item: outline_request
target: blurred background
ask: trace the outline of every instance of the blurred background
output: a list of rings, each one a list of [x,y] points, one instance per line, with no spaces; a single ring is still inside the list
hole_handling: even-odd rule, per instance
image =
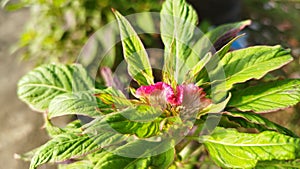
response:
[[[31,111],[25,104],[18,100],[16,93],[18,79],[31,69],[41,64],[55,62],[70,63],[74,62],[82,47],[93,33],[107,23],[114,19],[110,9],[114,8],[120,11],[125,15],[138,12],[159,11],[163,0],[51,0],[47,1],[39,0],[23,0],[17,1],[1,0],[0,4],[4,7],[0,9],[0,108],[0,165],[0,169],[25,169],[29,168],[29,163],[14,159],[14,153],[24,153],[46,142],[48,138],[46,132],[42,129],[43,123],[43,114]],[[248,35],[237,44],[237,48],[255,45],[274,45],[279,44],[292,50],[294,61],[281,69],[273,72],[272,78],[300,78],[300,1],[294,0],[213,0],[188,0],[196,9],[200,19],[199,26],[204,32],[218,25],[248,19],[252,19],[252,25],[243,31]],[[277,113],[265,114],[264,116],[290,129],[300,135],[300,103],[298,105]],[[106,66],[113,67],[121,51],[117,46],[111,57],[111,61],[106,62]],[[147,46],[156,46],[146,35],[143,39]],[[56,168],[52,166],[43,166],[39,168]],[[93,62],[93,58],[87,65]]]

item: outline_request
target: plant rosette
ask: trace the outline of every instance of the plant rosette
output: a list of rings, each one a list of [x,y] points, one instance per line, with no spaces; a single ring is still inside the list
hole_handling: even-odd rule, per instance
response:
[[[210,168],[214,167],[229,168],[300,168],[300,138],[291,131],[261,116],[260,114],[286,108],[297,104],[300,100],[300,79],[290,79],[271,81],[265,78],[269,72],[280,68],[293,60],[290,51],[278,46],[256,46],[230,51],[230,47],[234,41],[244,35],[237,35],[250,21],[244,21],[220,26],[204,34],[196,32],[197,16],[193,8],[183,0],[165,0],[160,15],[160,32],[162,41],[164,45],[164,65],[159,73],[154,72],[146,50],[130,22],[117,11],[113,10],[119,27],[124,59],[127,65],[127,71],[134,83],[130,82],[126,89],[122,83],[122,76],[114,76],[110,69],[106,68],[101,69],[102,76],[108,87],[95,86],[95,82],[83,66],[79,64],[68,65],[56,64],[49,64],[38,67],[24,76],[18,83],[18,96],[34,110],[45,113],[45,127],[51,138],[48,142],[32,151],[16,157],[30,162],[30,169],[34,169],[46,163],[57,163],[61,169],[81,168],[87,169],[136,168]],[[52,118],[75,114],[79,119],[69,123],[64,127],[58,127],[52,124]],[[89,118],[82,123],[81,117]],[[156,74],[161,74],[161,78],[157,78]]]

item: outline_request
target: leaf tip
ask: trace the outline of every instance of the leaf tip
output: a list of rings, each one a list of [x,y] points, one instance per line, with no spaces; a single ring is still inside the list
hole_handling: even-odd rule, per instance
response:
[[[13,157],[15,157],[13,158],[18,160],[22,158],[20,154],[14,153]]]
[[[244,24],[245,22],[245,25],[251,25],[252,24],[252,20],[250,19],[246,19],[248,20],[245,20]]]

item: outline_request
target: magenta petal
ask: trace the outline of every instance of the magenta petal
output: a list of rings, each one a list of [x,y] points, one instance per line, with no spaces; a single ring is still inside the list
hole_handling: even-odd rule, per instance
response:
[[[157,83],[147,86],[141,86],[141,87],[137,89],[136,94],[138,97],[144,97],[148,98],[151,104],[156,105],[160,105],[169,103],[173,106],[177,106],[181,105],[187,108],[202,108],[208,104],[204,103],[208,101],[205,97],[205,92],[203,92],[203,89],[198,87],[193,84],[184,85],[180,85],[176,87],[176,92],[174,92],[174,90],[170,85],[163,82],[157,82]]]
[[[176,106],[181,105],[183,97],[183,90],[182,86],[177,86],[176,91],[176,95],[174,92],[172,88],[170,87],[165,89],[166,91],[166,96],[168,103],[169,103],[174,106]]]
[[[147,95],[151,93],[153,89],[151,86],[142,86],[136,90],[136,94],[138,97]]]
[[[162,82],[159,82],[153,85],[145,86],[143,86],[139,87],[136,91],[136,95],[139,96],[145,96],[149,95],[155,91],[156,90],[162,90],[162,84],[163,86]]]
[[[164,88],[162,87],[164,83],[163,82],[159,82],[153,85],[146,86],[142,86],[136,90],[136,95],[140,97],[141,96],[146,96],[150,95],[156,90],[161,90]]]

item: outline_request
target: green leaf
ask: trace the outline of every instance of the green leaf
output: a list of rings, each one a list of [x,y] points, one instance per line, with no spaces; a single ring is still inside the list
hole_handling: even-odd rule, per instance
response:
[[[186,77],[185,83],[186,82],[188,83],[195,82],[197,76],[203,69],[209,61],[211,59],[212,55],[212,53],[210,52],[208,53],[199,61],[198,62],[194,67],[190,69]]]
[[[3,0],[0,2],[1,8],[4,8],[10,0]]]
[[[258,161],[281,160],[293,160],[299,156],[300,145],[300,141],[299,139],[280,134],[276,132],[270,131],[266,131],[258,134],[240,133],[235,130],[218,128],[209,136],[203,136],[204,144],[208,150],[211,157],[219,166],[226,168],[254,168]]]
[[[274,123],[263,117],[258,114],[253,113],[249,112],[222,112],[222,114],[228,117],[232,122],[240,124],[239,125],[239,126],[247,128],[255,128],[260,131],[264,131],[269,130],[278,132],[282,134],[288,135],[294,137],[299,137],[296,135],[291,131],[275,123]]]
[[[228,53],[222,58],[221,62],[226,75],[226,86],[225,90],[231,89],[233,85],[237,83],[241,83],[251,79],[259,79],[267,73],[271,71],[279,68],[293,60],[292,56],[290,55],[290,51],[284,49],[279,46],[272,46],[274,47],[266,46],[254,46],[256,47],[251,47],[244,49],[238,50]],[[215,73],[219,73],[217,69]]]
[[[226,24],[219,26],[216,28],[208,32],[203,36],[194,44],[192,48],[195,54],[196,53],[198,54],[196,55],[192,53],[191,52],[192,61],[196,62],[204,56],[209,52],[223,50],[224,46],[228,46],[224,48],[226,48],[231,47],[230,43],[231,43],[236,39],[239,32],[245,27],[249,25],[250,25],[251,21],[249,20],[245,20],[245,21],[233,23]]]
[[[297,160],[287,161],[268,161],[258,162],[257,167],[256,165],[256,169],[300,169],[300,159],[295,159]]]
[[[98,93],[96,95],[103,103],[109,105],[113,105],[113,107],[120,109],[125,108],[131,106],[132,106],[132,104],[130,100],[126,98],[124,94],[119,90],[117,90],[111,87],[109,87],[103,90],[98,90]]]
[[[86,133],[96,133],[99,131],[112,131],[117,133],[128,134],[135,134],[139,137],[149,137],[157,134],[160,130],[160,125],[161,119],[156,117],[159,117],[162,112],[151,106],[139,105],[140,106],[128,108],[116,113],[112,113],[107,115],[102,118],[98,118],[90,123],[83,127]]]
[[[100,149],[123,141],[124,139],[122,135],[110,132],[102,133],[98,135],[84,135],[77,133],[65,133],[58,135],[54,138],[43,145],[38,149],[31,160],[30,169],[34,169],[43,164],[51,162],[52,163],[57,163],[68,162],[71,160],[75,160],[79,159],[88,154]]]
[[[116,154],[108,152],[102,152],[93,157],[96,162],[95,169],[109,169],[113,168],[132,169],[136,169],[134,168],[142,169],[146,169],[150,168],[157,169],[166,169],[173,163],[175,154],[173,148],[171,148],[171,149],[158,155],[141,158],[131,158],[124,156],[120,156]]]
[[[164,169],[169,167],[173,162],[175,158],[175,150],[176,149],[172,148],[167,151],[158,155],[151,157],[151,165],[153,168],[160,169]]]
[[[154,141],[150,140],[143,140],[139,139],[139,140],[132,141],[124,145],[117,148],[114,152],[114,153],[120,155],[118,156],[135,157],[133,158],[140,157],[146,157],[153,156],[170,149],[173,145],[169,138],[163,138],[165,137],[161,138],[160,136],[161,141],[155,140]]]
[[[208,90],[214,97],[212,99],[217,102],[222,101],[226,96],[226,90],[223,89],[226,88],[226,80],[225,82],[226,76],[224,70],[224,66],[220,60],[223,58],[230,49],[231,46],[234,41],[243,36],[243,35],[236,36],[238,35],[236,34],[248,24],[251,23],[248,21],[244,21],[242,22],[225,25],[224,30],[229,31],[226,33],[220,31],[223,26],[209,32],[204,36],[193,46],[193,51],[198,51],[196,50],[202,49],[198,55],[191,54],[190,58],[192,58],[190,62],[197,62],[201,57],[200,62],[207,57],[207,53],[213,52],[213,54],[205,64],[205,69],[203,69],[194,76],[193,80],[196,85],[201,86],[199,85],[211,84],[212,81],[213,83]],[[211,43],[219,43],[219,48],[213,49]]]
[[[83,67],[79,65],[70,65],[52,64],[41,66],[33,70],[22,77],[18,83],[18,95],[20,99],[26,103],[35,110],[40,111],[45,111],[48,107],[52,99],[60,94],[69,93],[73,91],[82,91],[90,89],[93,89],[93,81]]]
[[[229,93],[227,97],[228,98],[226,98],[222,101],[218,103],[214,103],[209,105],[208,107],[203,110],[204,112],[213,113],[219,113],[224,110],[231,97],[231,93]]]
[[[200,61],[200,62],[205,59],[207,60],[205,64],[205,69],[203,69],[196,74],[194,76],[193,81],[197,86],[208,84],[215,81],[213,85],[212,84],[208,90],[207,88],[207,92],[211,92],[211,95],[215,96],[212,99],[217,102],[218,102],[222,101],[225,97],[227,93],[224,89],[226,85],[226,81],[224,81],[226,78],[222,63],[220,61],[226,54],[230,49],[232,43],[243,35],[241,35],[234,38],[230,41],[213,55],[206,59],[207,55],[204,56]],[[198,47],[201,48],[201,46]]]
[[[219,57],[219,59],[222,59],[231,48],[232,44],[237,40],[245,35],[246,34],[242,34],[240,35],[235,37],[226,44],[215,53],[215,55]]]
[[[98,158],[97,162],[94,168],[97,169],[110,169],[114,168],[131,169],[136,169],[134,168],[143,169],[147,169],[149,165],[149,159],[145,158],[137,159],[124,157],[116,155],[112,153],[102,153],[100,157],[101,158]]]
[[[52,138],[57,137],[55,136],[60,135],[66,133],[78,133],[82,132],[81,128],[82,126],[82,122],[79,120],[75,120],[71,122],[69,122],[66,126],[62,128],[57,126],[54,126],[50,120],[49,121],[48,117],[45,117],[44,119],[45,123],[44,126],[49,136]]]
[[[90,161],[86,160],[80,160],[82,161],[78,161],[70,164],[62,164],[58,165],[58,169],[95,169],[93,164]]]
[[[247,88],[233,93],[233,96],[229,103],[229,107],[235,107],[240,110],[243,111],[266,112],[274,111],[280,109],[286,108],[287,107],[292,106],[300,102],[300,79],[294,79],[292,80],[280,80],[272,82],[262,83],[258,85]]]
[[[79,92],[69,93],[63,94],[56,97],[50,102],[48,113],[48,118],[52,118],[60,116],[69,115],[82,115],[92,117],[97,117],[101,115],[99,111],[97,110],[98,106],[98,102],[96,97],[94,96],[95,92],[93,91],[82,91],[84,92]]]
[[[40,148],[36,148],[32,150],[23,154],[14,154],[14,158],[16,159],[20,159],[27,162],[30,162],[32,158],[38,150]]]
[[[163,74],[163,81],[168,84],[171,84],[172,87],[176,87],[177,85],[176,78],[175,80],[176,59],[173,54],[176,52],[176,43],[177,42],[173,41],[168,52],[169,52],[168,54],[165,48],[165,51],[164,62],[162,74]]]
[[[88,136],[87,135],[81,136],[74,134],[68,133],[70,134],[64,134],[60,135],[49,141],[47,143],[40,147],[31,160],[30,169],[34,169],[38,167],[40,165],[50,162],[63,162],[67,161],[71,159],[79,158],[84,155],[96,150],[100,148],[100,146],[92,139]]]
[[[237,36],[239,32],[247,26],[251,24],[251,21],[249,20],[239,22],[226,24],[219,26],[205,34],[205,35],[210,41],[214,46],[216,50],[222,49],[221,48],[235,37]]]
[[[185,0],[167,0],[163,5],[160,15],[161,17],[161,34],[162,40],[165,46],[165,60],[164,67],[168,67],[171,62],[174,70],[174,76],[177,81],[177,83],[181,83],[188,70],[186,67],[185,62],[190,53],[190,46],[191,46],[190,42],[193,36],[194,30],[198,20],[196,11],[192,7],[191,5],[187,4]],[[167,59],[171,54],[174,59],[175,60]],[[172,44],[176,45],[175,46],[174,50],[172,50]]]
[[[219,81],[225,79],[225,76],[223,70],[223,66],[220,62],[220,59],[222,59],[230,49],[232,45],[232,43],[244,35],[242,34],[232,39],[215,53],[214,55],[210,56],[210,58],[207,58],[208,53],[211,53],[211,51],[207,49],[210,47],[207,41],[209,41],[205,36],[201,39],[204,39],[200,41],[192,48],[196,48],[194,50],[198,49],[199,48],[204,49],[201,52],[200,57],[201,55],[201,60],[198,62],[202,62],[202,60],[205,60],[205,69],[202,68],[201,71],[197,72],[196,76],[193,79],[194,83],[199,86],[204,83],[216,80],[218,79]],[[194,56],[195,55],[191,55],[190,58],[194,57],[194,62],[197,62],[199,57],[198,55]],[[222,87],[225,85],[224,82],[221,86],[220,84],[218,85]],[[218,70],[218,72],[214,72],[214,70]],[[208,52],[204,55],[205,51]],[[204,56],[205,57],[202,57],[202,52]],[[212,75],[213,72],[215,76]]]
[[[119,24],[119,28],[120,30],[123,49],[124,57],[128,65],[128,71],[132,78],[137,81],[140,85],[149,85],[154,83],[153,80],[154,80],[150,63],[148,57],[148,55],[140,39],[128,21],[118,12],[114,10],[114,13],[116,17]]]

